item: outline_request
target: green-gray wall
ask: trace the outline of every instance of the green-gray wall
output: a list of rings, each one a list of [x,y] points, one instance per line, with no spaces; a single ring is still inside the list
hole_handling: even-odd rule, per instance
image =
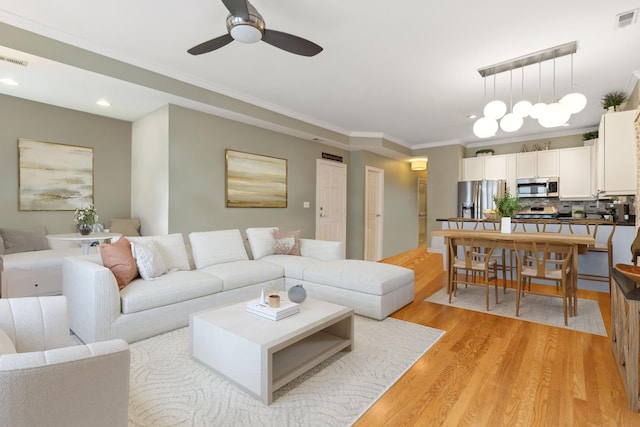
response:
[[[352,152],[348,175],[349,201],[348,221],[349,225],[349,244],[347,257],[357,259],[364,259],[364,244],[365,226],[364,222],[365,208],[365,196],[366,166],[371,166],[384,170],[383,258],[415,248],[418,243],[418,221],[417,217],[418,205],[418,179],[420,173],[411,171],[408,163],[401,162],[366,151]]]
[[[465,148],[460,145],[451,145],[419,150],[421,151],[416,155],[428,157],[427,210],[427,227],[428,245],[431,245],[431,231],[442,229],[436,220],[440,218],[447,218],[456,216],[457,207],[457,184],[459,173],[460,160],[463,156]]]
[[[19,211],[18,202],[19,185],[18,172],[18,138],[26,138],[41,141],[88,147],[94,148],[94,200],[99,216],[99,221],[108,225],[112,218],[130,218],[131,146],[131,122],[112,119],[0,94],[0,114],[2,121],[0,128],[0,227],[15,228],[39,225],[45,225],[50,233],[62,233],[74,231],[73,211]]]
[[[71,211],[24,212],[18,210],[18,137],[94,148],[94,184],[95,202],[102,223],[108,226],[112,218],[142,217],[144,234],[200,231],[275,225],[287,229],[301,229],[303,237],[315,237],[315,180],[316,160],[325,152],[343,156],[348,169],[347,252],[349,257],[362,258],[364,241],[363,219],[365,166],[372,166],[385,170],[385,211],[383,257],[415,248],[417,244],[417,180],[419,173],[410,171],[408,163],[363,151],[350,152],[256,127],[171,105],[162,108],[133,123],[103,117],[4,95],[0,95],[0,112],[4,118],[0,133],[0,226],[14,228],[45,224],[51,233],[70,232],[74,227]],[[225,208],[225,166],[224,153],[226,148],[288,159],[288,207],[283,209]],[[309,201],[310,207],[304,208],[303,203]],[[134,145],[133,140],[143,141]]]

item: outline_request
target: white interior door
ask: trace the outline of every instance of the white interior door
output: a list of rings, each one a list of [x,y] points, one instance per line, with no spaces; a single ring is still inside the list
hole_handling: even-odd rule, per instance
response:
[[[365,210],[365,226],[364,259],[370,261],[377,261],[382,258],[383,236],[384,176],[384,170],[368,166],[366,166]]]
[[[418,181],[418,246],[422,246],[427,244],[427,179],[423,178],[419,178]]]
[[[316,163],[316,239],[343,242],[343,247],[346,252],[346,228],[347,218],[346,214],[347,190],[347,171],[346,164],[318,159]]]

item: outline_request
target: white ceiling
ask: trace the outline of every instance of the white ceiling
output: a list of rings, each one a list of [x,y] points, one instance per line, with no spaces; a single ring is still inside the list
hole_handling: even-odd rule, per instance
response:
[[[337,0],[252,0],[269,28],[291,33],[320,44],[325,50],[315,57],[296,56],[264,43],[246,45],[236,41],[216,51],[196,57],[185,51],[200,43],[225,33],[226,9],[220,0],[113,0],[108,2],[24,0],[0,0],[0,21],[4,23],[255,104],[348,135],[378,134],[413,149],[452,143],[496,142],[580,132],[599,123],[601,95],[612,90],[630,91],[640,75],[640,23],[616,30],[616,15],[640,7],[640,0],[582,0],[510,2],[496,0],[432,2],[416,0],[393,1]],[[520,131],[483,140],[474,137],[469,113],[483,114],[483,81],[477,69],[576,40],[579,48],[574,57],[574,80],[576,89],[588,97],[587,109],[572,117],[568,128],[545,129],[529,118]],[[22,84],[14,88],[0,84],[0,93],[132,121],[169,102],[225,115],[224,111],[141,86],[89,72],[0,46],[0,54],[29,60],[28,68],[0,61],[0,78],[12,76]],[[556,98],[570,92],[570,56],[556,59]],[[525,97],[535,102],[538,97],[538,65],[524,68]],[[553,61],[542,63],[542,101],[549,102],[553,97]],[[509,75],[505,73],[496,76],[496,96],[509,102]],[[520,70],[514,71],[514,104],[521,95],[521,75]],[[94,105],[97,98],[107,98],[113,105],[105,109]],[[486,81],[490,98],[494,86],[492,77]]]

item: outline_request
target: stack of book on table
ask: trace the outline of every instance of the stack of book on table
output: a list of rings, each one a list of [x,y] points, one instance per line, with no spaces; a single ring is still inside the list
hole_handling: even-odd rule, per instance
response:
[[[248,312],[258,315],[271,320],[277,321],[295,314],[299,312],[299,304],[288,301],[282,300],[279,307],[275,308],[269,306],[268,303],[261,303],[259,297],[258,299],[252,300],[246,303],[246,308]]]

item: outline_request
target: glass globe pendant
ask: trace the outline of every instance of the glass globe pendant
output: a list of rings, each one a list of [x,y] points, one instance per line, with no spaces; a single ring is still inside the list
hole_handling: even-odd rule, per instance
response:
[[[475,122],[473,127],[473,131],[476,136],[480,138],[487,138],[491,137],[495,135],[498,129],[498,125],[497,120],[486,117],[482,117]]]

